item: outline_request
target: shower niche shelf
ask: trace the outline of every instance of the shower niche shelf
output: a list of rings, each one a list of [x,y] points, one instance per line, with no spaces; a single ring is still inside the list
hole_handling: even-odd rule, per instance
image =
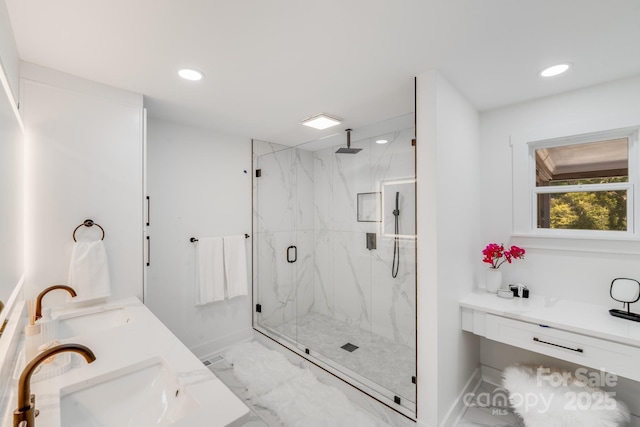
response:
[[[381,192],[370,192],[368,193],[357,193],[357,222],[381,222]]]

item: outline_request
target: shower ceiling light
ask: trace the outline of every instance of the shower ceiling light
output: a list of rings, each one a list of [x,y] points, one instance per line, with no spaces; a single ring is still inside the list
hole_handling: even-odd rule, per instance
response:
[[[384,144],[388,143],[388,140],[384,139],[379,139],[375,141],[378,144]]]
[[[565,72],[570,68],[570,64],[559,64],[552,66],[545,69],[540,72],[540,76],[545,77],[550,77],[555,76],[561,74]]]
[[[182,69],[178,71],[179,76],[183,78],[184,79],[194,81],[202,80],[204,78],[204,74],[201,72],[197,70],[191,69]]]
[[[311,127],[317,129],[321,130],[337,125],[341,123],[341,119],[335,118],[323,113],[317,114],[301,121],[303,125]]]

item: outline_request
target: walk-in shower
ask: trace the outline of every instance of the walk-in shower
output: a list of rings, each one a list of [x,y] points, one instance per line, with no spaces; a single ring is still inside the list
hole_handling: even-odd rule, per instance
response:
[[[344,147],[344,134],[292,147],[254,140],[253,292],[255,305],[254,328],[349,382],[396,410],[410,416],[415,414],[416,390],[416,360],[415,167],[413,114],[360,128],[347,131],[347,148]]]

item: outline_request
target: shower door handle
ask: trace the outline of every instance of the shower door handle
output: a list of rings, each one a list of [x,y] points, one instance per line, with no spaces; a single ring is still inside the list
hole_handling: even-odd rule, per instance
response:
[[[297,247],[295,246],[289,246],[287,249],[287,260],[289,263],[293,263],[297,261]],[[294,251],[294,256],[292,260],[291,256],[291,249],[295,250]]]

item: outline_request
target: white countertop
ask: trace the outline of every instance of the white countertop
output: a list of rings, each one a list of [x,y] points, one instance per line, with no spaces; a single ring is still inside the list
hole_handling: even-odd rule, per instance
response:
[[[40,427],[56,427],[60,425],[60,390],[65,387],[85,383],[89,384],[91,380],[139,363],[145,363],[151,359],[161,359],[177,374],[178,380],[198,402],[200,407],[172,425],[179,426],[225,426],[248,413],[248,408],[208,369],[136,298],[129,298],[104,304],[104,308],[123,306],[131,316],[130,321],[126,324],[109,329],[99,330],[94,333],[67,339],[60,341],[64,343],[73,342],[87,346],[94,352],[96,359],[93,363],[87,364],[82,357],[74,354],[75,359],[68,371],[49,379],[32,382],[31,391],[36,397],[36,408],[41,411],[35,422]],[[10,426],[12,420],[5,420],[3,425]],[[12,387],[14,401],[16,387]],[[109,402],[105,401],[105,405],[108,409]],[[56,312],[54,317],[63,312]]]
[[[640,322],[633,321],[614,317],[609,314],[609,309],[614,308],[622,309],[621,305],[614,302],[609,306],[582,303],[565,299],[539,296],[535,295],[529,298],[520,298],[506,299],[482,290],[477,290],[463,297],[459,304],[462,307],[510,318],[591,336],[634,346],[640,347]],[[631,306],[632,311],[640,311],[640,303]]]

